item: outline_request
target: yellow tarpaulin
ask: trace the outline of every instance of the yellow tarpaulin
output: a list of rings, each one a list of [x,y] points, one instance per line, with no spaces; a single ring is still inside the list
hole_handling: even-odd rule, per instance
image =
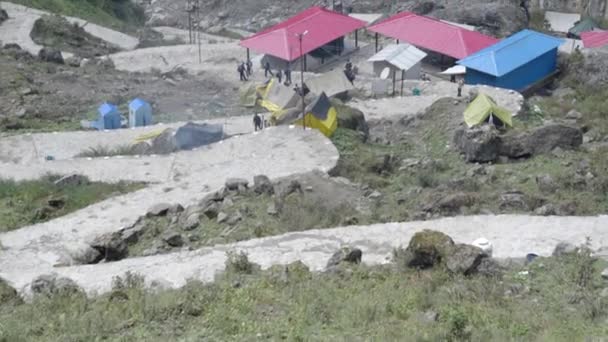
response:
[[[492,98],[484,94],[479,94],[474,101],[469,104],[464,113],[464,119],[469,128],[480,124],[486,121],[487,118],[492,114],[494,117],[499,119],[505,124],[512,127],[512,114],[506,109],[497,105]]]
[[[302,125],[304,124],[308,127],[316,129],[323,133],[325,136],[330,137],[334,133],[337,128],[338,123],[337,116],[337,112],[324,92],[317,98],[317,99],[306,108],[306,114],[303,121],[300,117],[294,124]]]

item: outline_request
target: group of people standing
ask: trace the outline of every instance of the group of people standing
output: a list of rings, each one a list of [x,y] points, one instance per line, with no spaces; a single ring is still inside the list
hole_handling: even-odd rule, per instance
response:
[[[267,60],[264,66],[264,74],[266,78],[271,77],[277,77],[279,84],[283,83],[284,85],[289,86],[292,84],[291,67],[290,69],[289,63],[285,69],[286,70],[277,69],[275,73],[271,70],[270,64]],[[249,59],[240,63],[237,68],[237,71],[239,74],[240,81],[244,82],[248,81],[253,72],[253,62]]]

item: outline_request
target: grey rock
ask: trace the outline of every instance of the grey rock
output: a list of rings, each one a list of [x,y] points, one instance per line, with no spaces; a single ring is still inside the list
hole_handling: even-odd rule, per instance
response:
[[[554,205],[549,203],[535,209],[534,212],[536,215],[543,216],[549,216],[558,215],[559,213],[559,209]]]
[[[142,256],[149,256],[156,255],[160,253],[160,249],[158,246],[154,246],[152,247],[147,249],[142,252]]]
[[[437,312],[430,310],[421,314],[420,319],[421,322],[424,323],[432,323],[437,322],[439,318],[439,314]]]
[[[151,147],[149,151],[150,154],[169,154],[179,150],[177,142],[175,138],[175,131],[172,129],[166,129],[158,136],[152,140]]]
[[[136,155],[146,155],[151,153],[152,147],[147,141],[142,141],[131,146],[131,152]]]
[[[162,240],[170,246],[173,247],[179,247],[183,246],[184,242],[182,235],[179,232],[171,230],[166,232],[162,235]]]
[[[268,216],[269,215],[275,216],[278,215],[278,211],[274,202],[273,202],[269,204],[266,212],[267,212]]]
[[[18,292],[12,287],[4,280],[0,277],[0,303],[4,304],[9,303],[22,304],[22,300],[19,296]]]
[[[73,261],[79,264],[93,264],[97,263],[103,259],[103,255],[97,250],[88,245],[84,244],[76,247],[71,250],[69,254]]]
[[[573,109],[574,110],[570,110],[566,115],[566,119],[573,120],[578,120],[582,119],[583,115],[579,112]]]
[[[76,174],[72,174],[70,175],[64,176],[54,182],[54,185],[62,187],[65,186],[77,186],[89,184],[90,182],[88,178],[84,176]]]
[[[500,195],[500,206],[499,204],[501,210],[510,210],[529,211],[530,209],[526,200],[525,196],[522,192],[516,191],[509,191],[511,192],[506,192]]]
[[[64,277],[60,277],[56,274],[46,274],[38,277],[30,284],[30,288],[32,293],[40,295],[48,296],[77,293],[82,291],[78,285],[72,280]]]
[[[39,51],[38,56],[38,58],[43,61],[46,62],[60,64],[64,64],[64,60],[62,55],[60,51],[55,49],[49,48],[43,48]]]
[[[554,250],[552,254],[552,256],[557,257],[563,256],[565,255],[577,253],[579,249],[574,245],[568,242],[563,241],[559,243],[558,243]]]
[[[221,223],[219,224],[226,222],[228,219],[228,215],[226,213],[222,212],[220,212],[217,217],[217,223]]]
[[[445,261],[449,252],[454,247],[454,241],[448,236],[441,232],[425,229],[425,230],[415,233],[404,252],[403,258],[406,266],[420,268],[427,268],[432,267]]]
[[[380,199],[382,196],[382,194],[378,191],[373,191],[368,197],[371,199]]]
[[[128,255],[128,248],[126,243],[122,238],[121,233],[117,232],[113,232],[98,237],[91,243],[91,247],[99,251],[99,252],[103,257],[106,261],[115,261],[120,260],[124,258]]]
[[[492,162],[498,159],[501,141],[497,131],[493,126],[487,125],[483,125],[483,126],[470,129],[461,128],[454,133],[454,144],[458,150],[462,153],[468,162]]]
[[[484,276],[491,277],[498,277],[504,274],[505,269],[497,260],[488,257],[484,257],[479,264],[476,269],[476,273]]]
[[[233,191],[235,191],[239,190],[239,187],[243,188],[244,186],[245,190],[247,188],[249,183],[246,179],[234,178],[230,178],[226,180],[225,185],[226,189]]]
[[[200,223],[200,221],[199,214],[195,213],[191,213],[186,219],[183,225],[183,229],[187,231],[193,230],[199,227]]]
[[[184,211],[184,207],[180,204],[175,204],[171,206],[168,211],[169,214],[175,214],[173,215],[180,213]]]
[[[234,201],[231,198],[227,197],[228,198],[224,198],[224,200],[222,202],[222,208],[225,209],[232,207],[234,205]]]
[[[82,58],[81,58],[77,56],[73,56],[66,59],[65,62],[66,64],[72,67],[80,67],[82,63]]]
[[[604,288],[600,293],[600,297],[603,298],[607,298],[608,296],[608,288]]]
[[[467,275],[475,273],[482,260],[485,256],[483,250],[480,248],[475,246],[464,244],[458,244],[448,253],[446,265],[448,270],[452,272]]]
[[[442,213],[449,214],[455,214],[460,212],[461,208],[473,206],[477,201],[477,197],[472,194],[459,192],[457,193],[448,195],[440,198],[435,202],[429,205],[425,206],[424,210],[428,212]]]
[[[536,183],[541,192],[548,193],[552,193],[556,191],[557,187],[557,185],[555,181],[551,175],[546,174],[544,175],[540,175],[536,177]]]
[[[577,148],[583,143],[583,133],[579,128],[558,124],[551,124],[534,129],[531,133],[528,140],[528,144],[531,146],[533,154],[549,153],[556,148],[559,147],[563,149],[572,149]]]
[[[215,202],[210,202],[203,210],[203,214],[209,219],[213,219],[217,217],[218,217],[219,211],[219,205]]]
[[[226,221],[227,224],[232,225],[236,224],[237,223],[243,219],[243,217],[241,213],[237,211],[231,215],[230,215]]]
[[[153,206],[149,209],[148,210],[146,216],[149,217],[153,217],[166,216],[172,208],[172,205],[167,203],[160,203]]]
[[[601,273],[601,277],[605,280],[608,280],[608,268],[604,269]]]
[[[330,259],[329,259],[326,267],[329,268],[337,266],[340,264],[345,263],[357,264],[361,263],[362,257],[362,252],[360,249],[348,246],[344,246],[334,253]]]
[[[253,189],[255,193],[260,195],[262,194],[266,194],[270,195],[274,194],[274,188],[270,180],[267,176],[263,175],[258,175],[254,177],[254,184]]]

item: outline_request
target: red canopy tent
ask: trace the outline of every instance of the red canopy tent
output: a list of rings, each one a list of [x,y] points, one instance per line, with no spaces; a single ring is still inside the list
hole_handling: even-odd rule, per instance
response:
[[[498,42],[498,40],[475,31],[468,30],[433,18],[417,15],[411,12],[402,12],[368,28],[368,30],[409,43],[416,46],[458,59],[464,58],[480,50]]]
[[[320,7],[312,7],[278,24],[240,41],[240,45],[257,52],[271,55],[287,61],[292,61],[328,43],[349,33],[366,26],[366,22]],[[302,42],[302,51],[300,51],[300,44],[298,35],[308,31]]]
[[[608,46],[608,31],[595,30],[597,31],[590,31],[581,33],[581,38],[583,42],[583,46],[586,48],[595,48],[604,46]]]

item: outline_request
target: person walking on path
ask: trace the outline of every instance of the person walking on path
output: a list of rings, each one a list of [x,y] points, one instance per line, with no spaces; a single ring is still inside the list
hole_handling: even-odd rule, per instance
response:
[[[269,77],[268,76],[269,73],[271,77],[274,76],[271,70],[271,67],[269,62],[267,60],[266,63],[264,65],[264,69],[265,77]]]
[[[254,128],[255,131],[262,130],[263,128],[262,124],[262,120],[258,113],[255,113],[253,118]]]
[[[278,69],[276,74],[277,80],[278,78],[278,83],[281,84],[282,80],[283,73],[282,73],[281,69]]]
[[[289,86],[292,84],[291,71],[290,65],[288,64],[284,72],[285,74],[285,85]]]
[[[253,65],[252,61],[249,58],[246,63],[246,67],[247,75],[248,77],[252,75],[252,71]]]
[[[245,64],[244,62],[238,65],[237,71],[239,72],[240,81],[247,81],[247,78],[245,72],[246,72],[245,68]]]
[[[458,82],[458,87],[457,96],[460,97],[462,96],[462,90],[464,86],[464,80],[462,77]]]

